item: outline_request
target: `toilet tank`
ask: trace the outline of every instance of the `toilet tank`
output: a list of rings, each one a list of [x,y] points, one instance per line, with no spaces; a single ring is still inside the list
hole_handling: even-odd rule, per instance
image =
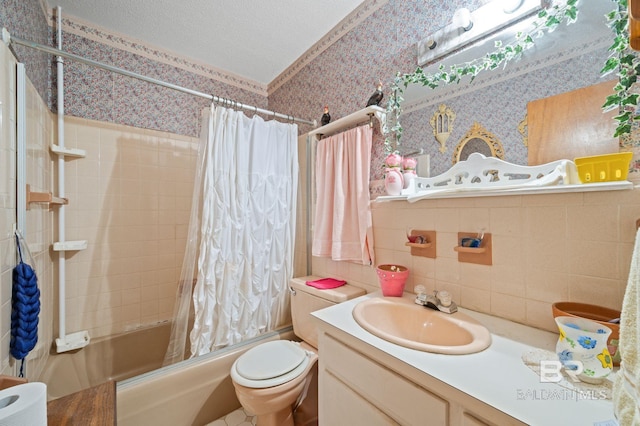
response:
[[[317,328],[313,318],[310,314],[315,311],[361,296],[367,292],[364,289],[347,284],[333,289],[328,289],[322,290],[306,285],[306,281],[311,281],[319,279],[319,277],[311,276],[294,278],[290,281],[291,295],[291,313],[294,331],[297,336],[315,348],[318,348]]]

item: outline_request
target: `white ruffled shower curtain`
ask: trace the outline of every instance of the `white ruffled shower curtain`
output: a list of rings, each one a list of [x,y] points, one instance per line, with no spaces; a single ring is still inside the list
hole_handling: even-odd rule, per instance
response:
[[[274,329],[289,320],[288,283],[293,274],[293,253],[295,240],[298,170],[297,125],[265,120],[258,116],[249,118],[239,111],[213,106],[203,118],[203,130],[200,145],[188,239],[179,287],[171,339],[164,364],[180,361],[184,356],[187,327],[191,301],[195,312],[193,328],[190,333],[191,356],[199,356]]]

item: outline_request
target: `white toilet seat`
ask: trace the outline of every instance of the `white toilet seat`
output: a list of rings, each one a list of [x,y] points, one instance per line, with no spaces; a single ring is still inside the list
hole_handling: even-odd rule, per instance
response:
[[[294,379],[304,372],[310,362],[308,353],[296,342],[283,340],[279,340],[261,344],[249,350],[238,358],[234,363],[231,369],[231,377],[239,385],[251,388],[266,388],[280,385]]]

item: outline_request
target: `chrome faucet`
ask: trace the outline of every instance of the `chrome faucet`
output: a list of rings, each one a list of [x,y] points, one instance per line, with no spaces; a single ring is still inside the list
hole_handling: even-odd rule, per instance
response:
[[[434,291],[433,294],[427,294],[425,286],[419,285],[414,288],[416,295],[415,303],[419,305],[423,306],[446,313],[451,314],[458,311],[457,305],[451,299],[451,294],[447,291]]]

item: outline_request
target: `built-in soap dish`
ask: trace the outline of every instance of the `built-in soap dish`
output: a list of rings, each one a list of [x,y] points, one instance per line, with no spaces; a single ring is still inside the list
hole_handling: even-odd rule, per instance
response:
[[[477,234],[462,232],[458,232],[458,240],[461,244],[453,248],[458,254],[458,262],[471,263],[485,265],[492,265],[492,237],[490,233],[484,233],[480,236]]]
[[[431,231],[411,229],[410,231],[407,231],[407,238],[411,241],[405,242],[405,246],[411,247],[411,254],[414,256],[419,256],[432,258],[436,258],[436,231]]]
[[[405,246],[411,247],[422,248],[426,248],[431,247],[431,243],[430,242],[422,243],[415,243],[407,242],[406,241]]]
[[[478,253],[476,254],[485,253],[486,251],[486,247],[471,247],[457,246],[453,248],[456,252],[463,253]]]

